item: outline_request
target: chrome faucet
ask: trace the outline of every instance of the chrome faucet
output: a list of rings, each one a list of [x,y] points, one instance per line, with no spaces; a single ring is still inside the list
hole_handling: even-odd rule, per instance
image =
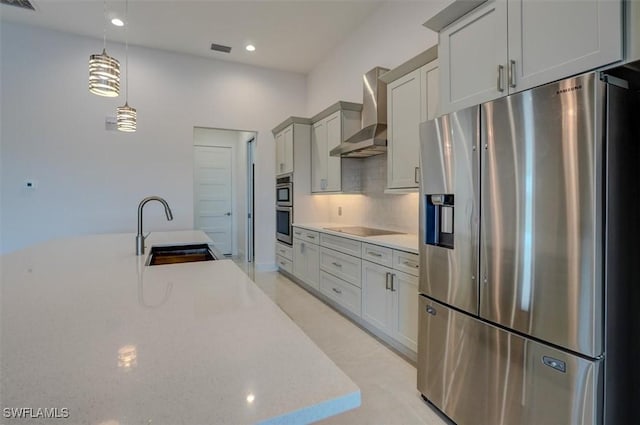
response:
[[[166,216],[169,221],[173,220],[172,212],[167,202],[163,198],[156,196],[150,196],[143,199],[140,203],[138,207],[138,227],[136,239],[136,255],[143,255],[145,248],[144,244],[145,240],[148,235],[144,236],[143,233],[143,208],[145,204],[151,201],[157,201],[163,204],[165,210]]]

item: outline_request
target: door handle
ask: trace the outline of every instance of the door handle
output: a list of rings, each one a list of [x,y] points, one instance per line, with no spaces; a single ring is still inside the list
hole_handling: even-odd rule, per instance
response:
[[[509,77],[509,86],[513,88],[517,87],[516,86],[516,61],[514,60],[510,60]]]
[[[390,289],[392,292],[396,292],[396,290],[394,286],[395,276],[397,275],[390,273],[391,279],[390,278],[391,283],[390,285]]]
[[[414,174],[414,182],[418,184],[419,184],[419,176],[418,178],[419,171],[419,167],[415,167]]]
[[[224,214],[227,216],[231,216],[232,215],[231,212],[228,212]]]
[[[498,65],[497,82],[497,90],[500,92],[504,92],[503,79],[504,70],[504,66],[502,65]]]

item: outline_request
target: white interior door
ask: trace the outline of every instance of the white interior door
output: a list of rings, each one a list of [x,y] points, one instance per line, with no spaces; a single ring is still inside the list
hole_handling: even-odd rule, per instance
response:
[[[232,165],[232,153],[230,147],[216,147],[194,146],[194,220],[195,228],[204,231],[214,242],[215,247],[224,254],[232,254]]]

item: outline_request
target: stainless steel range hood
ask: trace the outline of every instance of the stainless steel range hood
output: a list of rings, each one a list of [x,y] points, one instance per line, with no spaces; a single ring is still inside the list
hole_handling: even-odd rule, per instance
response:
[[[386,84],[379,79],[380,76],[388,71],[386,68],[377,67],[367,72],[363,77],[363,98],[362,121],[362,129],[329,152],[331,156],[359,158],[362,158],[385,153],[387,150],[387,97]]]

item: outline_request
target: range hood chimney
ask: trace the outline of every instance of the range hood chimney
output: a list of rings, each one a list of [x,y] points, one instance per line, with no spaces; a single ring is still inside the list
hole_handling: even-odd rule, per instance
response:
[[[377,67],[367,72],[363,77],[363,102],[361,130],[330,151],[330,156],[357,158],[364,158],[385,153],[387,150],[387,95],[386,84],[378,79],[381,75],[389,71],[389,69]]]

